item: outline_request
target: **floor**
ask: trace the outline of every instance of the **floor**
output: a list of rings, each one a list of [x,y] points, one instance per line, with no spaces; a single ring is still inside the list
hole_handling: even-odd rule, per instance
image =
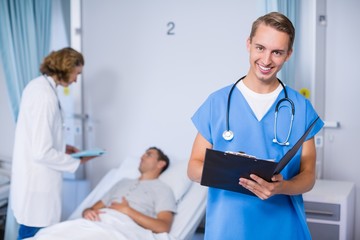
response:
[[[192,240],[203,240],[204,238],[204,234],[202,233],[195,233],[195,234]]]
[[[205,225],[205,221],[204,218],[196,230],[195,233],[194,238],[193,236],[192,240],[204,240]]]
[[[196,230],[195,233],[194,238],[193,236],[192,240],[204,240],[205,224],[205,216],[204,216],[201,221]]]

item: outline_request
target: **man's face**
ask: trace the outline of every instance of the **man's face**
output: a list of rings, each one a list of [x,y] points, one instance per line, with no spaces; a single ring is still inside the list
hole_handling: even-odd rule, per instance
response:
[[[148,172],[146,171],[151,171],[157,168],[158,166],[158,160],[159,156],[157,150],[153,149],[149,149],[142,155],[140,164],[139,169],[141,173]]]
[[[289,43],[289,37],[286,33],[278,31],[271,27],[267,26],[264,24],[260,24],[252,40],[248,39],[247,44],[247,48],[249,52],[250,64],[250,75],[256,78],[261,81],[271,81],[276,79],[276,75],[278,71],[280,71],[283,65],[289,58],[292,52],[293,51],[288,49]]]

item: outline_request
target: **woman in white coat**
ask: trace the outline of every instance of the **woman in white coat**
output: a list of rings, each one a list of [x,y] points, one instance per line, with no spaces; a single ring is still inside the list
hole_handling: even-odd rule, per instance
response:
[[[14,215],[20,226],[18,240],[33,236],[41,228],[51,225],[60,221],[61,211],[61,198],[62,172],[75,172],[81,163],[84,163],[93,157],[75,159],[68,154],[80,151],[74,147],[65,144],[63,133],[63,122],[60,103],[57,96],[56,87],[60,85],[66,87],[77,81],[77,77],[82,71],[85,62],[82,54],[71,48],[66,48],[51,52],[43,61],[39,69],[42,75],[30,81],[23,92],[16,128],[12,167],[11,194],[11,204]]]

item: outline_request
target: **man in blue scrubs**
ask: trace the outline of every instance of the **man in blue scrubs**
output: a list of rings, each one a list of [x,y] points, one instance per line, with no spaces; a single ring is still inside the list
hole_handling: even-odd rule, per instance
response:
[[[247,48],[249,53],[250,67],[247,74],[236,86],[231,96],[229,120],[229,125],[234,134],[232,140],[225,140],[222,135],[226,128],[227,104],[229,92],[232,86],[227,86],[211,94],[195,113],[192,120],[198,132],[194,142],[187,173],[192,181],[201,182],[205,153],[207,148],[223,151],[243,151],[258,158],[279,160],[301,137],[318,116],[310,102],[297,92],[285,85],[289,98],[294,102],[295,112],[293,123],[291,130],[291,107],[285,104],[279,109],[276,127],[276,137],[278,142],[274,141],[275,107],[279,100],[285,98],[285,92],[276,75],[291,55],[295,34],[295,30],[290,20],[285,16],[279,13],[273,12],[260,17],[253,23],[251,32],[247,42]],[[265,239],[302,240],[311,238],[306,222],[302,194],[312,189],[315,182],[315,175],[316,152],[314,140],[314,135],[323,127],[323,122],[319,119],[311,130],[302,146],[294,157],[280,174],[273,176],[272,182],[268,182],[258,176],[252,174],[249,179],[239,178],[239,184],[256,195],[253,196],[210,187],[208,196],[207,205],[205,233],[205,239],[248,240]],[[289,140],[285,141],[290,130]],[[287,141],[290,144],[278,144]]]

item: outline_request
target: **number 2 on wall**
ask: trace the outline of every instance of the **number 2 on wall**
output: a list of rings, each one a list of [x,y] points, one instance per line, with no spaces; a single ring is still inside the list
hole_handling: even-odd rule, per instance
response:
[[[175,30],[174,32],[175,27],[175,23],[173,22],[168,22],[167,27],[168,27],[167,34],[168,35],[175,35]]]

